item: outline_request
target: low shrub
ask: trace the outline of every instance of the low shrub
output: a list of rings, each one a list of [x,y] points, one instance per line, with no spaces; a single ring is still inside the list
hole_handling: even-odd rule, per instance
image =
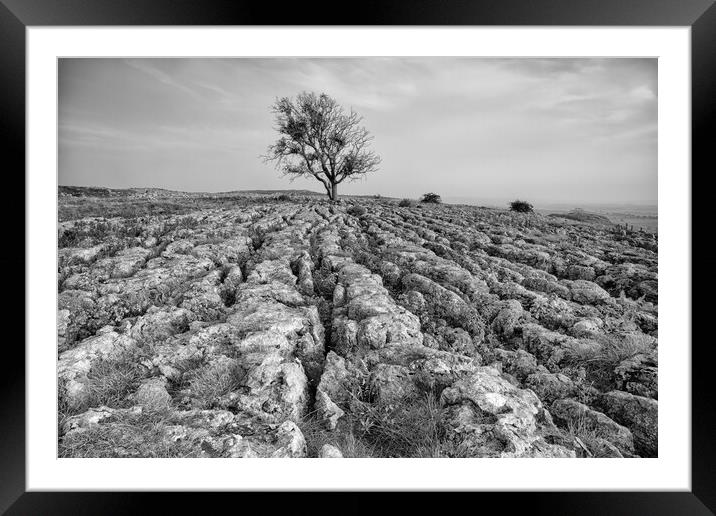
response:
[[[423,203],[438,204],[442,202],[440,195],[436,194],[437,193],[429,192],[431,193],[427,193],[422,196],[421,201]]]
[[[510,203],[510,210],[521,213],[532,213],[534,210],[532,205],[528,202],[519,200],[515,200]]]
[[[408,199],[402,199],[399,203],[398,205],[401,207],[410,207],[414,204],[412,200]]]
[[[348,208],[347,212],[351,215],[359,217],[360,216],[364,215],[367,211],[365,207],[358,205],[354,205],[349,208]]]

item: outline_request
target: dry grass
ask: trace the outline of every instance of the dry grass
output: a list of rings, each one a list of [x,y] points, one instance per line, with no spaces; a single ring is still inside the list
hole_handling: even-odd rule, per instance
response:
[[[58,429],[62,427],[66,420],[70,417],[84,412],[92,407],[105,406],[112,408],[124,408],[130,406],[127,396],[135,391],[146,374],[139,362],[140,356],[132,354],[127,354],[116,360],[101,360],[94,364],[87,375],[87,394],[80,403],[70,403],[65,393],[65,387],[61,382],[58,388]]]
[[[70,404],[64,394],[64,386],[60,383],[58,395],[59,418],[60,422],[70,416],[81,413],[92,407],[105,406],[113,408],[124,408],[130,405],[127,399],[128,395],[135,392],[145,374],[145,369],[141,366],[139,355],[127,354],[116,360],[101,360],[95,363],[87,374],[87,394],[83,398],[81,403]]]
[[[596,341],[599,345],[592,348],[585,347],[570,351],[561,364],[566,368],[577,368],[581,367],[585,369],[587,379],[600,389],[611,388],[614,381],[614,369],[623,361],[641,354],[648,355],[655,351],[655,339],[647,335],[639,333],[633,333],[625,336],[607,335],[598,337]]]
[[[384,457],[435,458],[460,457],[465,456],[448,437],[448,428],[446,424],[444,410],[434,392],[422,392],[409,395],[396,402],[390,403],[363,403],[353,404],[350,417],[357,430],[357,435],[377,452],[377,456]]]
[[[140,414],[129,414],[123,415],[121,420],[95,425],[83,431],[72,432],[60,440],[58,453],[58,457],[89,458],[139,457],[158,458],[192,457],[196,455],[196,449],[186,442],[167,439],[165,435],[165,430],[170,423],[166,412],[144,412]]]
[[[439,457],[458,457],[463,456],[449,439],[443,409],[436,394],[432,392],[421,392],[412,394],[393,402],[371,400],[371,395],[365,392],[357,394],[354,390],[349,403],[344,408],[346,414],[335,431],[327,431],[322,423],[312,414],[299,424],[306,440],[309,456],[317,456],[323,444],[331,444],[339,448],[345,457],[408,457],[412,458]]]
[[[96,363],[87,375],[90,388],[90,406],[97,406],[104,405],[110,407],[121,407],[126,405],[126,397],[135,391],[144,375],[144,369],[139,363],[138,357],[133,355],[127,355],[116,361],[103,360]]]
[[[235,359],[230,361],[225,361],[194,370],[186,373],[193,402],[197,407],[202,409],[211,408],[220,397],[238,389],[241,385],[246,373],[246,372]]]
[[[377,451],[368,443],[356,436],[352,430],[344,431],[328,431],[325,427],[324,423],[318,419],[315,413],[310,413],[301,420],[298,425],[302,432],[306,441],[308,457],[318,457],[321,449],[325,444],[330,444],[339,448],[345,458],[363,458],[378,457]]]
[[[145,236],[146,226],[145,222],[135,217],[131,217],[121,222],[105,220],[92,220],[82,221],[78,223],[72,228],[65,231],[58,239],[58,248],[73,247],[89,247],[93,245],[106,243],[110,238],[122,240]]]
[[[252,200],[248,198],[223,197],[189,198],[174,199],[170,198],[162,199],[147,199],[127,197],[109,198],[88,196],[90,197],[59,197],[58,202],[58,221],[74,220],[89,217],[114,217],[131,218],[143,216],[168,215],[181,215],[204,209],[232,207],[238,204],[245,205],[252,204]]]
[[[65,389],[64,384],[60,383],[57,394],[58,414],[57,422],[58,434],[59,435],[61,429],[69,417],[77,413],[69,404],[67,399],[65,395]]]
[[[603,441],[608,441],[609,436],[599,429],[600,428],[583,416],[579,416],[575,421],[570,421],[567,425],[566,432],[577,441],[586,453],[586,456],[592,458],[598,458],[613,457],[613,455],[606,453]]]
[[[188,378],[190,377],[189,373],[198,369],[204,364],[204,359],[202,355],[197,352],[186,358],[174,364],[181,372],[184,377]]]
[[[105,218],[82,220],[77,221],[72,227],[64,231],[58,239],[58,249],[70,247],[89,247],[100,244],[105,247],[97,258],[112,256],[117,252],[131,245],[136,245],[136,239],[152,237],[160,238],[174,231],[185,229],[196,229],[201,222],[192,215],[175,218],[169,221],[164,221],[158,228],[148,229],[147,216],[155,216],[155,213],[149,213],[142,216],[134,215],[119,219],[109,219]],[[155,256],[162,252],[168,243],[166,241],[161,249],[156,252]]]

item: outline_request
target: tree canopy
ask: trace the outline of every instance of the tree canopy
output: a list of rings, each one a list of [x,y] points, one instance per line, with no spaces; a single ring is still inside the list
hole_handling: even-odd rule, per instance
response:
[[[337,185],[346,180],[354,180],[377,170],[381,160],[374,152],[368,149],[369,145],[373,138],[361,124],[363,118],[352,110],[348,113],[332,98],[324,93],[302,92],[293,99],[285,97],[276,100],[272,107],[275,118],[275,128],[280,136],[276,142],[269,146],[265,160],[275,162],[276,167],[285,175],[296,177],[306,177],[311,176],[322,183],[330,199],[337,200],[338,194]]]

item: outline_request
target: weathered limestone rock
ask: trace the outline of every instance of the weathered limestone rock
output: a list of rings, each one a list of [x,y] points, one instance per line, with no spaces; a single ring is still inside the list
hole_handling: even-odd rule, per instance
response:
[[[336,447],[332,445],[328,444],[324,444],[321,449],[319,453],[319,458],[343,458],[341,451]]]
[[[441,396],[441,404],[446,407],[452,437],[461,449],[468,450],[471,456],[488,457],[527,457],[531,456],[552,457],[575,457],[574,452],[561,446],[548,444],[542,436],[550,431],[542,404],[532,391],[518,389],[502,378],[497,370],[489,367],[480,367],[477,371],[444,390]]]
[[[524,387],[532,389],[544,403],[551,403],[554,401],[569,397],[575,394],[576,387],[569,377],[560,373],[553,374],[546,371],[539,371],[529,375],[525,380]]]
[[[580,346],[589,344],[585,342],[581,342],[574,338],[558,332],[547,330],[543,327],[536,324],[527,324],[522,326],[522,344],[523,348],[545,363],[549,362],[557,364],[563,359],[570,350],[576,349]]]
[[[68,326],[70,323],[70,311],[66,309],[58,310],[57,315],[57,324],[58,346],[60,350],[64,349],[67,343]]]
[[[89,264],[95,261],[104,249],[104,245],[100,244],[87,248],[67,248],[59,249],[58,253],[58,257],[61,262],[67,265],[82,264]]]
[[[473,357],[467,357],[446,352],[426,350],[424,358],[414,358],[408,365],[409,369],[414,373],[413,380],[420,388],[439,392],[446,387],[450,386],[458,380],[475,372],[480,365],[480,361]]]
[[[162,310],[155,308],[149,310],[146,314],[138,319],[131,330],[131,336],[141,345],[152,345],[166,340],[176,334],[186,331],[195,317],[192,312],[184,308]]]
[[[585,405],[571,399],[560,399],[551,404],[550,412],[556,423],[575,427],[594,432],[596,436],[605,439],[614,446],[622,453],[626,453],[630,455],[634,453],[634,441],[631,432],[626,428],[618,424],[604,414],[591,409]]]
[[[639,354],[623,361],[615,368],[616,384],[619,389],[640,396],[658,399],[658,370],[657,363],[654,357]]]
[[[116,360],[137,348],[137,342],[129,336],[109,331],[83,341],[73,348],[60,354],[58,361],[58,377],[64,388],[64,396],[67,402],[71,407],[81,405],[88,396],[88,389],[86,376],[94,364],[101,360]]]
[[[571,331],[574,336],[579,337],[590,337],[596,335],[600,333],[600,329],[603,324],[603,322],[597,318],[590,318],[577,321],[572,327]]]
[[[250,390],[250,396],[247,400],[248,406],[262,410],[268,414],[273,414],[278,419],[287,417],[295,421],[300,419],[307,412],[308,402],[308,379],[299,361],[286,361],[278,354],[271,354],[265,356],[262,362],[249,370],[245,384]]]
[[[282,283],[293,286],[296,284],[296,279],[291,270],[288,258],[282,258],[284,259],[268,260],[259,263],[247,277],[247,282],[258,283],[269,283],[273,282]]]
[[[474,308],[470,306],[457,294],[436,283],[428,278],[418,274],[411,273],[403,277],[402,283],[406,290],[414,290],[421,293],[426,299],[431,310],[435,311],[437,315],[444,318],[455,326],[460,327],[472,333],[482,333],[484,329],[484,323]]]
[[[64,455],[77,453],[73,440],[102,434],[89,453],[99,456],[304,457],[308,448],[299,427],[315,416],[338,444],[357,439],[353,456],[369,439],[354,428],[357,419],[395,408],[420,411],[422,401],[439,398],[448,436],[430,453],[478,457],[654,456],[657,451],[657,411],[658,259],[655,238],[638,232],[617,233],[611,228],[501,210],[455,205],[397,206],[393,200],[364,198],[329,205],[307,195],[259,201],[266,194],[250,194],[251,202],[183,193],[196,210],[179,216],[158,210],[136,218],[91,218],[61,222],[59,255],[57,323],[61,404],[74,411],[107,402],[68,419],[61,430]],[[122,409],[87,392],[97,387],[94,364],[140,367],[137,377],[118,387],[117,398],[136,406]],[[604,345],[634,334],[645,347],[620,363],[610,363]],[[156,201],[178,194],[149,191],[127,193],[134,203],[139,195]],[[322,457],[342,457],[336,446],[326,445],[317,454]],[[359,205],[362,216],[350,216],[347,209]],[[569,431],[581,427],[583,440]]]
[[[96,270],[103,270],[107,272],[111,278],[126,278],[133,275],[143,266],[151,251],[142,247],[133,247],[119,252],[114,257],[103,259],[97,262],[95,266]]]
[[[592,281],[595,279],[596,275],[595,271],[592,267],[583,265],[574,264],[567,267],[566,274],[569,279],[576,280],[583,280]]]
[[[403,310],[393,315],[379,315],[361,320],[358,324],[356,336],[356,343],[360,346],[376,349],[395,342],[414,342],[420,344],[422,341],[422,335],[420,331],[420,322],[418,318],[410,312]]]
[[[569,283],[572,300],[579,303],[588,304],[594,304],[608,300],[610,297],[609,293],[595,283],[585,280],[575,280]]]
[[[417,389],[411,377],[411,371],[407,366],[383,364],[379,363],[372,369],[370,377],[370,383],[371,391],[380,401],[388,403],[397,403],[406,398],[416,393]]]
[[[628,428],[633,434],[636,453],[644,457],[658,457],[658,401],[620,391],[611,391],[600,396],[596,401],[596,406],[617,422]]]
[[[538,370],[538,364],[536,358],[528,352],[520,349],[515,351],[496,349],[494,351],[496,357],[500,362],[503,371],[516,377],[519,381],[523,382],[527,377]]]
[[[112,455],[119,457],[132,457],[145,456],[146,450],[169,450],[180,447],[182,456],[205,458],[213,457],[234,458],[298,458],[307,456],[305,438],[296,424],[291,421],[275,424],[261,422],[243,415],[234,415],[230,412],[218,410],[190,410],[164,413],[160,421],[153,420],[155,430],[149,442],[142,442],[138,439],[127,443],[141,448],[118,447]],[[99,426],[114,435],[122,446],[122,436],[129,432],[138,433],[145,418],[152,417],[139,406],[128,409],[113,409],[101,407],[67,419],[62,429],[62,440],[70,440],[81,432],[87,432]]]
[[[60,429],[61,435],[67,434],[73,431],[81,431],[92,427],[111,417],[115,414],[116,409],[111,409],[103,406],[91,409],[83,413],[67,418]],[[135,413],[141,413],[141,407],[137,407],[132,411]]]
[[[163,377],[156,377],[147,380],[141,383],[134,396],[135,403],[147,410],[159,410],[166,409],[171,403],[171,397],[167,391],[167,380]]]
[[[513,336],[518,322],[523,315],[523,308],[519,301],[513,299],[505,302],[503,307],[492,322],[492,328],[497,334],[508,338]]]
[[[310,296],[314,294],[314,285],[312,271],[313,271],[314,265],[307,251],[303,251],[297,261],[298,277],[298,289],[303,295]]]
[[[203,278],[191,282],[188,289],[183,293],[181,307],[187,309],[197,318],[207,321],[212,321],[218,319],[224,310],[224,300],[221,295],[221,271],[215,270],[205,275]]]

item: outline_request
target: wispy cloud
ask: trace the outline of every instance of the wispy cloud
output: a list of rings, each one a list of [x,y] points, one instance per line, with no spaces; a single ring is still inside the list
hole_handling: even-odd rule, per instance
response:
[[[125,130],[101,125],[87,125],[59,124],[60,144],[66,146],[100,148],[117,151],[148,151],[191,150],[230,151],[245,148],[245,143],[263,136],[267,132],[249,128],[239,128],[232,130],[202,126],[187,127],[183,126],[158,126],[152,131]]]
[[[352,192],[416,196],[424,189],[440,191],[446,196],[478,191],[487,196],[520,194],[568,199],[586,195],[592,198],[656,199],[657,94],[656,59],[394,58],[116,59],[62,60],[60,68],[60,151],[60,173],[61,182],[71,183],[78,177],[119,185],[131,186],[138,169],[168,183],[164,186],[204,190],[228,190],[239,187],[258,188],[282,184],[276,172],[257,158],[276,137],[269,107],[276,97],[292,96],[303,90],[322,91],[363,115],[365,125],[375,137],[374,148],[383,156],[382,170],[363,182],[346,186]]]
[[[148,60],[142,59],[126,59],[125,63],[129,66],[144,73],[163,84],[184,92],[193,97],[198,98],[202,97],[192,88],[185,83],[175,80],[171,75],[152,65]]]

